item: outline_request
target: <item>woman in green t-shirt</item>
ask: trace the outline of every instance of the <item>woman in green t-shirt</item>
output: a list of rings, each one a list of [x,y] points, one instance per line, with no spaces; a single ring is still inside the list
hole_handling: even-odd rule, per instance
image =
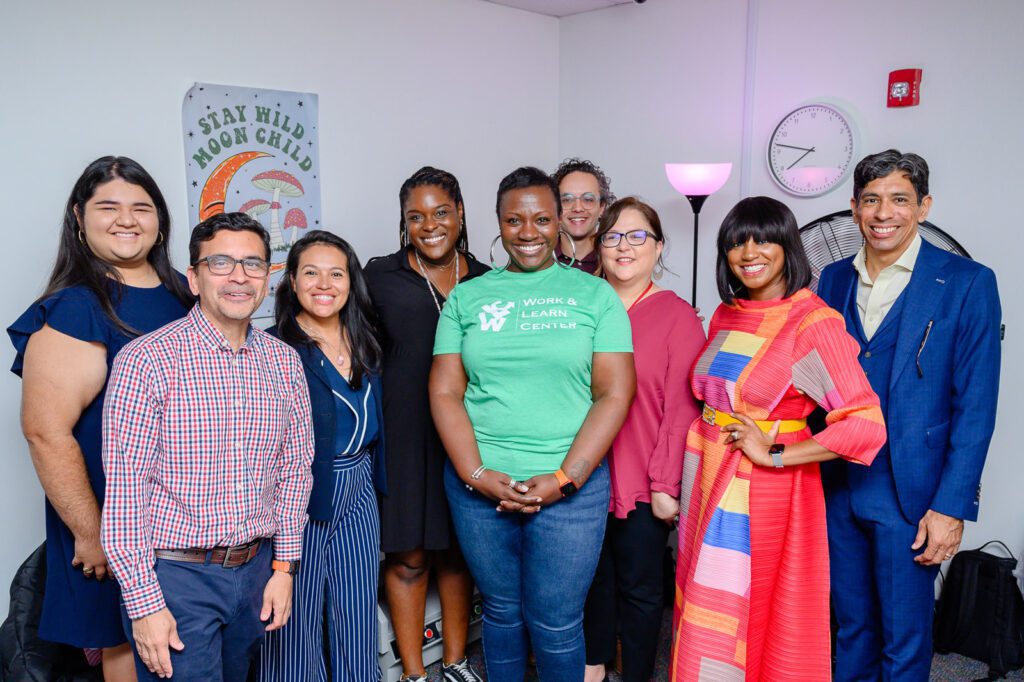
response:
[[[620,300],[605,281],[554,263],[560,211],[557,187],[545,172],[527,167],[511,172],[499,185],[497,204],[501,242],[510,259],[506,265],[454,289],[438,325],[430,383],[431,411],[450,460],[445,473],[445,485],[458,539],[484,599],[484,652],[490,681],[523,680],[527,656],[527,634],[535,652],[540,679],[567,682],[583,679],[585,659],[582,619],[583,604],[598,560],[609,501],[609,476],[602,462],[627,413],[635,388],[630,323]]]

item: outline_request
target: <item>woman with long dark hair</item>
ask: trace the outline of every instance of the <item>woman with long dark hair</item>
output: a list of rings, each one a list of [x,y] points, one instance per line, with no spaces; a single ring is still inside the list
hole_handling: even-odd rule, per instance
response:
[[[35,467],[46,496],[46,547],[47,581],[39,631],[41,638],[101,652],[106,680],[130,680],[135,678],[133,657],[123,629],[119,607],[120,592],[111,575],[100,542],[100,519],[105,493],[105,479],[101,455],[103,395],[114,355],[132,339],[183,316],[193,302],[182,276],[172,268],[167,251],[170,235],[170,217],[165,200],[152,177],[137,162],[125,157],[106,156],[91,163],[77,180],[66,204],[56,262],[43,294],[7,329],[17,354],[11,371],[22,377],[22,426]]]
[[[326,612],[333,679],[349,682],[374,682],[381,678],[377,658],[377,625],[376,612],[380,539],[376,491],[386,493],[380,383],[381,349],[376,336],[375,316],[359,259],[347,241],[327,231],[314,230],[295,243],[289,251],[285,271],[276,292],[275,313],[277,326],[269,330],[295,349],[302,360],[309,389],[315,441],[312,488],[302,550],[303,562],[295,580],[291,623],[283,629],[267,633],[261,660],[260,680],[327,680],[323,648]]]
[[[426,681],[422,653],[424,619],[430,568],[434,569],[442,613],[444,682],[475,682],[480,679],[470,668],[465,656],[473,583],[453,534],[443,484],[443,470],[447,456],[431,420],[427,387],[437,322],[453,290],[489,270],[469,253],[464,203],[458,181],[451,173],[425,165],[404,182],[400,190],[399,251],[370,261],[365,271],[382,325],[385,428],[388,442],[388,497],[381,499],[381,545],[385,555],[384,588],[405,679]]]
[[[703,414],[689,428],[684,456],[671,679],[830,680],[829,577],[825,511],[819,462],[841,457],[851,463],[869,465],[884,442],[885,430],[879,402],[858,362],[859,345],[848,335],[843,317],[806,288],[812,275],[793,214],[782,202],[764,196],[741,200],[725,218],[718,233],[717,283],[722,302],[709,324],[708,341],[692,369],[691,384],[695,397],[704,402]],[[826,428],[812,435],[805,419],[818,405],[827,412]]]

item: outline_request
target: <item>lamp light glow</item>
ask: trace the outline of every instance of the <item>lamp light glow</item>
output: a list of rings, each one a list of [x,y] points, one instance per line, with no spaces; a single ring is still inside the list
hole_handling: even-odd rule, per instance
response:
[[[665,163],[665,171],[669,181],[677,191],[687,197],[694,214],[692,284],[691,305],[696,306],[697,275],[699,232],[699,214],[706,198],[723,187],[730,176],[733,163]]]

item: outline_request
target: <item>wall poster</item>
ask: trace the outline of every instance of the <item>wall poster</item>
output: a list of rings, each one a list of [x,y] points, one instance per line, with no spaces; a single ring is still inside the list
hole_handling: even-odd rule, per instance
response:
[[[254,317],[265,318],[273,315],[273,292],[283,271],[289,246],[309,228],[319,228],[321,220],[318,112],[318,99],[316,94],[197,83],[186,94],[183,101],[183,125],[190,227],[220,212],[242,211],[259,221],[270,233],[272,254],[271,259],[270,292]]]

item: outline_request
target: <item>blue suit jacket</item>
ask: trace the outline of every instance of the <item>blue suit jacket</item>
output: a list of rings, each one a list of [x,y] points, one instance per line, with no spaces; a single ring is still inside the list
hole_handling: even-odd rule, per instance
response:
[[[886,419],[892,469],[900,506],[908,521],[915,524],[928,509],[964,520],[977,520],[980,497],[980,478],[994,426],[1000,365],[1000,335],[1001,313],[995,276],[991,270],[975,262],[940,249],[923,241],[904,300],[889,388],[888,412]],[[853,336],[855,308],[846,305],[859,281],[852,257],[827,266],[821,275],[817,294],[836,310],[846,310],[847,326]]]
[[[333,517],[332,503],[333,461],[336,455],[335,448],[337,423],[335,400],[328,377],[320,363],[320,357],[312,346],[294,346],[302,361],[309,390],[314,433],[315,451],[312,467],[313,484],[308,507],[309,516],[315,520],[328,521]],[[378,398],[375,402],[377,419],[380,426],[378,438],[370,447],[373,463],[374,485],[380,494],[387,495],[383,418],[381,402],[382,388],[380,376],[369,374],[368,378],[372,390]],[[266,331],[277,337],[276,326]]]

